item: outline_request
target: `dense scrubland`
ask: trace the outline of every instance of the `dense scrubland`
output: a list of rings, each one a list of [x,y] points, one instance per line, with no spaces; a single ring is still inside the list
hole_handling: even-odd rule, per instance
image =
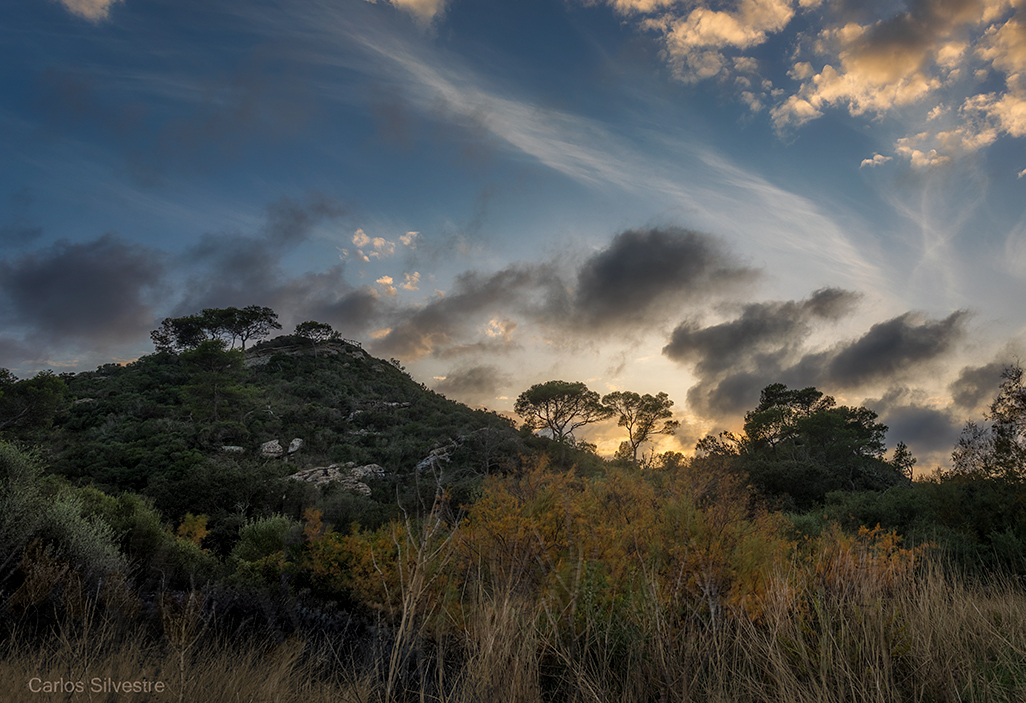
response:
[[[380,361],[315,324],[243,351],[230,348],[195,318],[182,345],[170,320],[154,335],[159,351],[126,366],[108,365],[90,373],[0,378],[0,687],[8,701],[39,700],[46,685],[54,700],[320,701],[1012,701],[1026,699],[1026,488],[1022,448],[1026,396],[1018,367],[1007,369],[990,410],[955,446],[955,470],[910,480],[914,459],[902,445],[887,451],[885,428],[868,409],[840,407],[818,390],[767,386],[741,432],[703,439],[694,456],[645,454],[638,416],[623,423],[628,440],[614,459],[602,459],[569,431],[537,437],[551,393],[588,394],[575,399],[650,416],[649,432],[672,431],[664,395],[599,399],[580,384],[555,382],[528,389],[517,403],[526,425],[449,401],[412,380],[397,361]],[[367,479],[369,494],[289,479],[299,468],[376,464],[384,471]],[[302,448],[283,457],[260,454],[262,442],[303,438]],[[163,683],[162,693],[123,693],[117,682]]]

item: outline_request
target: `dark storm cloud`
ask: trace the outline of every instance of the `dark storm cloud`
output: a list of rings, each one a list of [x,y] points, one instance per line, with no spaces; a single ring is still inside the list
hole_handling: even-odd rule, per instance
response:
[[[263,292],[267,306],[280,313],[282,323],[289,325],[283,332],[291,332],[291,325],[308,320],[327,323],[344,336],[357,337],[368,331],[383,312],[381,298],[369,287],[354,288],[345,279],[343,266],[337,265],[322,273],[309,273],[286,281]]]
[[[888,443],[905,442],[917,457],[933,457],[934,462],[944,461],[952,450],[960,434],[962,422],[947,409],[928,404],[925,394],[903,387],[890,388],[879,400],[867,399],[863,405],[877,412],[881,422],[888,426]],[[927,468],[921,461],[918,470],[926,470]]]
[[[981,366],[966,366],[961,370],[957,379],[950,384],[949,390],[956,405],[967,410],[974,410],[982,403],[992,400],[996,395],[1001,382],[1001,373],[1008,364],[1003,362],[995,361]]]
[[[822,289],[812,294],[809,299],[802,301],[756,303],[745,306],[740,317],[731,321],[708,327],[702,327],[696,322],[684,322],[673,331],[669,344],[663,348],[663,354],[676,361],[694,363],[699,374],[703,376],[719,373],[731,368],[743,367],[761,355],[775,359],[801,344],[811,330],[811,322],[816,319],[836,320],[851,310],[860,296],[840,289]]]
[[[242,307],[252,304],[273,306],[270,301],[279,302],[289,286],[300,286],[308,298],[312,296],[322,303],[331,302],[331,286],[343,286],[337,293],[346,294],[353,290],[343,280],[341,267],[336,267],[323,274],[310,274],[295,281],[286,279],[279,262],[283,256],[309,239],[315,227],[323,222],[336,220],[346,215],[346,207],[322,193],[313,192],[300,201],[286,196],[267,207],[265,223],[258,234],[225,233],[204,235],[199,243],[185,253],[182,268],[190,270],[199,268],[202,273],[193,275],[187,288],[188,293],[175,309],[175,315],[189,314],[206,307]]]
[[[687,403],[690,410],[700,416],[719,419],[741,415],[755,407],[758,403],[761,390],[774,381],[766,380],[773,378],[773,374],[764,368],[757,371],[738,371],[722,377],[703,378],[687,391]]]
[[[826,378],[842,386],[851,387],[869,382],[887,379],[923,363],[936,359],[951,349],[952,345],[963,338],[969,313],[961,309],[939,321],[924,321],[917,315],[911,312],[872,326],[864,336],[836,353],[830,360],[826,370]]]
[[[689,304],[753,280],[758,273],[737,263],[718,238],[676,227],[627,230],[615,236],[608,247],[585,260],[577,271],[569,274],[556,263],[516,264],[491,275],[470,271],[457,278],[452,291],[420,308],[398,312],[388,334],[374,345],[377,350],[411,360],[430,354],[442,358],[467,354],[505,352],[515,344],[510,334],[499,337],[490,328],[485,338],[476,330],[491,318],[520,318],[536,322],[561,341],[569,330],[586,336],[602,336],[613,326],[620,328],[661,323],[655,313]],[[846,296],[824,290],[808,301],[806,316],[836,316],[849,301]],[[573,293],[567,280],[577,280]]]
[[[126,243],[111,233],[91,242],[75,243],[60,241],[49,247],[0,264],[0,295],[4,302],[1,313],[5,325],[25,329],[25,339],[53,345],[84,343],[101,346],[134,340],[151,329],[153,313],[147,298],[160,283],[164,274],[163,255],[141,246]]]
[[[758,275],[755,270],[742,266],[727,250],[720,240],[710,235],[672,226],[663,228],[631,229],[616,235],[609,247],[587,260],[578,272],[574,303],[583,325],[598,327],[633,325],[643,323],[656,308],[670,305],[681,307],[686,303],[751,281]]]
[[[458,368],[448,373],[445,379],[435,385],[434,390],[448,397],[466,402],[481,403],[493,400],[501,388],[510,383],[511,376],[501,371],[499,367],[492,365],[479,365],[463,368]]]
[[[731,417],[754,407],[762,388],[778,381],[796,389],[813,385],[826,392],[876,383],[900,382],[925,364],[945,356],[964,335],[968,313],[960,310],[939,321],[924,320],[912,312],[875,325],[860,338],[817,352],[802,351],[814,320],[837,321],[851,310],[859,295],[838,289],[821,289],[804,301],[757,303],[746,305],[737,319],[705,328],[691,321],[676,327],[662,353],[675,361],[692,365],[699,381],[688,391],[689,408],[703,416],[717,418]]]
[[[187,251],[181,266],[190,273],[187,295],[174,307],[173,316],[191,314],[208,307],[241,307],[259,305],[270,307],[277,312],[286,333],[298,322],[310,320],[328,323],[343,335],[358,336],[368,331],[385,310],[379,295],[368,287],[355,287],[346,280],[344,266],[339,263],[321,272],[310,272],[293,276],[286,275],[280,264],[281,259],[298,246],[308,241],[317,226],[325,222],[334,222],[346,216],[347,208],[338,201],[318,192],[313,192],[300,199],[284,197],[267,207],[265,222],[256,234],[227,233],[205,235],[198,244]]]
[[[458,276],[451,292],[421,307],[397,312],[397,317],[389,333],[374,344],[374,350],[384,355],[393,355],[406,360],[412,360],[431,354],[443,356],[462,345],[471,336],[470,325],[486,323],[489,318],[512,309],[534,319],[541,319],[553,314],[555,303],[565,291],[554,267],[547,265],[515,264],[493,274],[468,272]]]

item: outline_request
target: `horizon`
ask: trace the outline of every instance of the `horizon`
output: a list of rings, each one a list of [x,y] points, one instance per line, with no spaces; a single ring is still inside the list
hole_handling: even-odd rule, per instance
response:
[[[843,404],[869,406],[889,428],[888,446],[904,441],[919,459],[919,472],[946,465],[965,420],[979,418],[999,387],[1001,369],[1022,355],[1026,316],[1018,303],[1026,290],[1026,6],[995,0],[862,5],[840,1],[575,0],[508,4],[478,0],[232,0],[212,6],[130,0],[39,0],[3,8],[0,206],[0,365],[23,377],[44,369],[85,371],[152,352],[149,334],[163,319],[214,307],[266,305],[279,313],[284,335],[304,320],[324,321],[380,358],[398,357],[415,379],[455,400],[510,415],[517,394],[547,379],[582,381],[598,392],[668,393],[682,427],[655,448],[691,453],[697,438],[738,426],[766,385],[814,386]],[[579,433],[608,456],[623,437],[614,423]]]

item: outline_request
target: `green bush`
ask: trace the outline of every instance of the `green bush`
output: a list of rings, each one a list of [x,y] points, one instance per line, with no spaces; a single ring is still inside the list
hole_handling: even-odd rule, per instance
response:
[[[280,514],[276,514],[271,517],[249,521],[239,530],[239,540],[231,553],[234,558],[246,561],[255,561],[271,555],[284,549],[286,537],[293,528],[298,527],[300,523]]]

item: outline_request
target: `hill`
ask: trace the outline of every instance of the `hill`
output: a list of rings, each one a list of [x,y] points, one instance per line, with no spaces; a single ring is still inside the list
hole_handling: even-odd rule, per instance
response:
[[[355,521],[371,528],[399,512],[431,499],[441,487],[457,505],[467,499],[483,475],[514,470],[528,447],[509,419],[451,401],[413,380],[398,364],[373,357],[356,342],[337,340],[320,341],[284,336],[258,344],[247,351],[225,351],[210,344],[179,353],[164,352],[148,355],[126,366],[108,364],[94,371],[63,376],[70,394],[66,411],[57,414],[52,427],[34,440],[45,439],[50,469],[77,484],[91,484],[109,494],[130,491],[149,496],[164,517],[177,524],[186,513],[205,514],[210,520],[211,546],[220,551],[229,548],[244,520],[280,512],[297,517],[307,506],[321,509],[326,520],[343,527]],[[288,477],[317,467],[334,468],[339,480],[320,487]],[[358,481],[352,470],[367,476]]]

